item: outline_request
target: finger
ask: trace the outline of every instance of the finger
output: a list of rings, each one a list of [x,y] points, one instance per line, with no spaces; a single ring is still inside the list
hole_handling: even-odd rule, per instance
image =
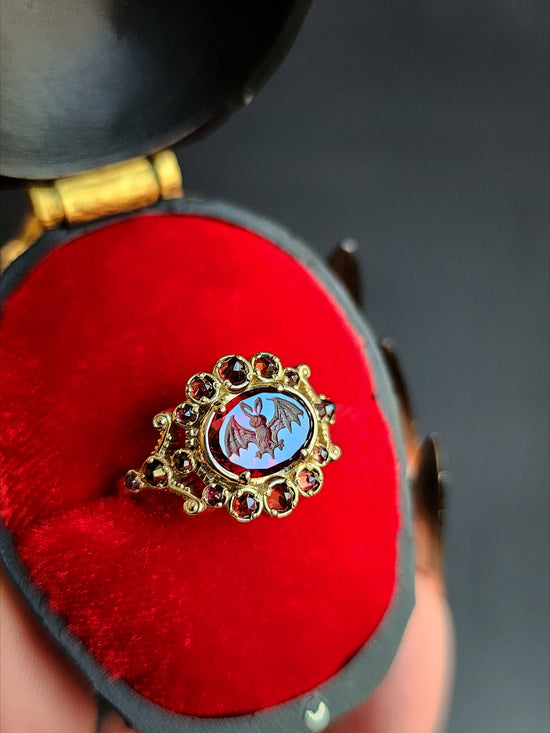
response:
[[[449,706],[454,664],[454,632],[450,613],[444,597],[440,594],[440,583],[436,576],[418,572],[416,576],[416,605],[408,624],[398,653],[384,680],[366,701],[327,728],[327,733],[435,733],[443,730]]]
[[[0,705],[2,712],[2,729],[11,733],[26,733],[30,731],[44,733],[96,733],[97,706],[91,689],[77,670],[61,653],[47,637],[18,596],[10,581],[0,572],[0,641],[2,652],[0,663]]]
[[[380,344],[381,352],[391,377],[398,404],[403,435],[405,439],[406,471],[412,487],[414,539],[417,570],[438,574],[441,588],[444,586],[443,547],[443,521],[446,487],[446,472],[442,469],[441,451],[437,440],[434,435],[428,435],[421,441],[406,379],[394,346],[390,339],[384,339]]]
[[[127,726],[121,717],[121,716],[114,712],[110,712],[103,720],[100,728],[99,733],[138,733],[135,730]]]

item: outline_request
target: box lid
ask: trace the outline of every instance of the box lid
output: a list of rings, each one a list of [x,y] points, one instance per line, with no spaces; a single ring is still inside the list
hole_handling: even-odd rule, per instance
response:
[[[3,177],[34,179],[50,179],[152,153],[181,141],[188,142],[221,123],[230,113],[250,100],[283,59],[299,29],[309,6],[309,0],[280,0],[276,3],[248,0],[236,4],[215,0],[188,2],[180,0],[134,0],[130,3],[120,0],[36,0],[32,3],[3,0],[2,9],[0,108],[0,172]]]

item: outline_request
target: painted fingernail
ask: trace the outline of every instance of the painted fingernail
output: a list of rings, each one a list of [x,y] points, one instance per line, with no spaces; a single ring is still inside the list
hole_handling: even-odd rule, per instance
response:
[[[439,542],[442,536],[445,501],[445,483],[448,476],[441,466],[441,452],[438,441],[433,434],[428,434],[421,445],[417,472],[413,484],[413,491],[417,512],[427,520]]]
[[[345,238],[339,242],[337,246],[329,256],[327,260],[329,266],[332,271],[342,282],[355,302],[360,306],[362,305],[362,289],[359,265],[357,254],[358,250],[358,244],[356,240],[351,238]]]
[[[414,422],[414,417],[410,395],[406,382],[405,377],[395,350],[395,346],[393,342],[390,338],[386,338],[381,341],[380,346],[386,365],[390,373],[395,391],[402,411],[409,421]]]

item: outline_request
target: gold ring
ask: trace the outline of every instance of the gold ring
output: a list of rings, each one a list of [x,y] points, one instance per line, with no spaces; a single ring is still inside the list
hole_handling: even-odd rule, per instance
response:
[[[308,382],[312,370],[305,364],[285,368],[274,354],[261,351],[248,360],[239,355],[229,355],[218,360],[212,373],[201,372],[191,377],[186,386],[186,400],[173,409],[156,415],[152,425],[161,432],[156,447],[139,470],[128,470],[124,482],[127,489],[135,493],[145,489],[166,490],[184,497],[183,509],[187,514],[196,515],[208,508],[226,508],[237,521],[248,522],[265,512],[274,517],[285,517],[293,511],[301,497],[310,497],[318,493],[323,483],[323,467],[341,456],[341,449],[330,441],[330,426],[335,420],[335,405],[323,395],[315,392]]]

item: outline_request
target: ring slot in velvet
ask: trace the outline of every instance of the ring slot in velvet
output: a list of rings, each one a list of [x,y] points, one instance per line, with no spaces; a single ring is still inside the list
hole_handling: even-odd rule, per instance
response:
[[[402,444],[395,401],[371,333],[343,291],[309,250],[276,226],[226,205],[180,201],[162,204],[143,214],[46,235],[8,270],[3,280],[1,407],[3,552],[6,565],[31,605],[97,687],[131,722],[145,730],[206,730],[213,716],[220,730],[263,730],[302,729],[304,700],[316,690],[337,714],[369,694],[385,673],[395,653],[413,603],[410,522]],[[224,353],[249,355],[264,350],[275,352],[286,365],[308,362],[316,390],[331,395],[339,412],[332,434],[344,455],[327,469],[323,490],[282,521],[263,516],[247,525],[236,524],[225,512],[211,511],[194,518],[184,517],[178,498],[160,491],[134,497],[116,489],[124,472],[146,456],[156,435],[150,420],[155,413],[182,400],[188,376],[210,368]]]

